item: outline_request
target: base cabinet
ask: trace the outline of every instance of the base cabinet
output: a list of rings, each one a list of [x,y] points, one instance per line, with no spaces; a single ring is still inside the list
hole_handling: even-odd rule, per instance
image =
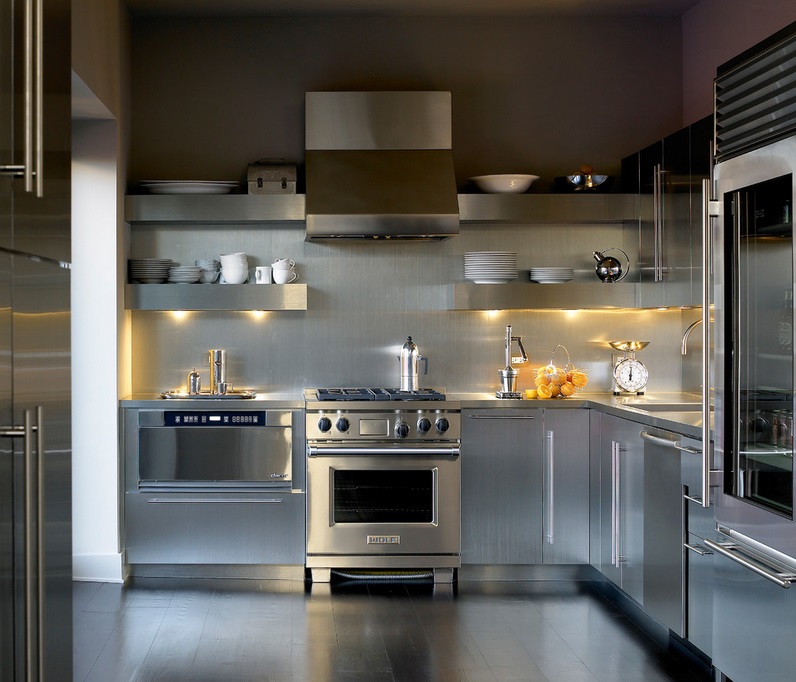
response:
[[[589,463],[588,446],[590,410],[572,409],[544,409],[522,410],[497,408],[462,411],[462,563],[499,565],[522,564],[588,564]]]
[[[543,540],[542,544],[543,564],[589,564],[589,427],[591,410],[579,409],[544,409],[543,414]]]
[[[705,544],[705,540],[714,537],[713,500],[710,501],[710,507],[704,508],[701,503],[702,473],[701,442],[690,439],[683,439],[683,444],[700,452],[692,453],[685,451],[681,454],[681,478],[685,511],[685,534],[684,553],[686,584],[686,624],[685,638],[695,647],[711,658],[713,649],[713,574],[714,554]]]
[[[643,447],[638,424],[614,416],[594,413],[592,422],[591,491],[593,500],[591,533],[593,546],[591,562],[598,570],[637,602],[643,605],[644,507],[644,493]]]
[[[276,564],[295,565],[305,563],[304,520],[305,493],[208,494],[166,493],[160,494],[128,492],[125,499],[126,505],[125,541],[127,563],[132,564]]]
[[[462,438],[461,461],[462,487],[462,564],[537,564],[542,562],[542,505],[541,501],[542,459],[542,410],[496,409],[462,410]]]
[[[684,516],[684,502],[681,478],[682,437],[670,432],[642,426],[640,431],[644,444],[644,541],[643,604],[645,612],[659,623],[681,637],[685,636],[684,552],[683,539],[686,526]]]

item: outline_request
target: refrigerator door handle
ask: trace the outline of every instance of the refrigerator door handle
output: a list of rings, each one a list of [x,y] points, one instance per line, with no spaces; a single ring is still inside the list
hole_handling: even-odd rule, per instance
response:
[[[25,410],[23,426],[0,427],[0,437],[23,437],[24,520],[24,550],[25,602],[24,615],[26,682],[32,682],[43,677],[36,677],[36,671],[44,672],[44,646],[42,625],[44,621],[44,534],[42,529],[44,516],[44,484],[43,447],[43,407],[39,405],[36,409],[36,418],[38,425],[34,425],[31,410]],[[38,438],[34,446],[34,432]]]
[[[713,262],[713,247],[711,218],[720,216],[720,202],[713,200],[712,177],[702,181],[702,237],[703,245],[702,282],[702,446],[702,477],[701,503],[704,509],[710,507],[711,441],[711,399],[710,392],[711,378],[710,374],[711,316],[710,308],[711,296],[711,279],[710,275]],[[713,172],[713,166],[711,162],[711,177]]]

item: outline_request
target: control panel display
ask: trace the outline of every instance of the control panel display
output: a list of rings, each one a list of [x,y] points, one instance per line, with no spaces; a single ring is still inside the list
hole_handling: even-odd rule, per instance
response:
[[[223,427],[266,426],[265,411],[221,411],[217,412],[201,411],[165,411],[164,416],[164,426],[200,426]]]

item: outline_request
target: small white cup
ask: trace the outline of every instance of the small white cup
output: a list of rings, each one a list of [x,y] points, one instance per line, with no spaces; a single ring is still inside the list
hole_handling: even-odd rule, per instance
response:
[[[273,262],[271,266],[274,271],[279,270],[289,270],[295,267],[296,263],[292,259],[278,259]]]
[[[255,280],[256,284],[272,284],[272,270],[271,266],[257,266],[255,269]]]
[[[276,284],[285,284],[295,282],[298,278],[298,273],[291,269],[273,269],[273,279]]]

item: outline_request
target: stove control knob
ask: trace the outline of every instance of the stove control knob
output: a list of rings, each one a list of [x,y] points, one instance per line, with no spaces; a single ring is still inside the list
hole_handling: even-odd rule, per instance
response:
[[[410,431],[409,425],[404,422],[398,422],[395,427],[395,433],[398,438],[405,438],[409,435]]]
[[[422,433],[427,433],[431,428],[431,423],[428,418],[422,417],[424,418],[419,419],[417,426],[418,431]]]
[[[436,420],[436,430],[440,433],[445,433],[449,429],[450,425],[449,420],[443,417]]]
[[[344,417],[339,417],[336,422],[336,427],[337,431],[342,432],[347,432],[350,426],[350,423],[348,419]]]
[[[321,417],[319,420],[317,425],[319,430],[323,433],[330,431],[332,427],[332,421],[327,417]]]

